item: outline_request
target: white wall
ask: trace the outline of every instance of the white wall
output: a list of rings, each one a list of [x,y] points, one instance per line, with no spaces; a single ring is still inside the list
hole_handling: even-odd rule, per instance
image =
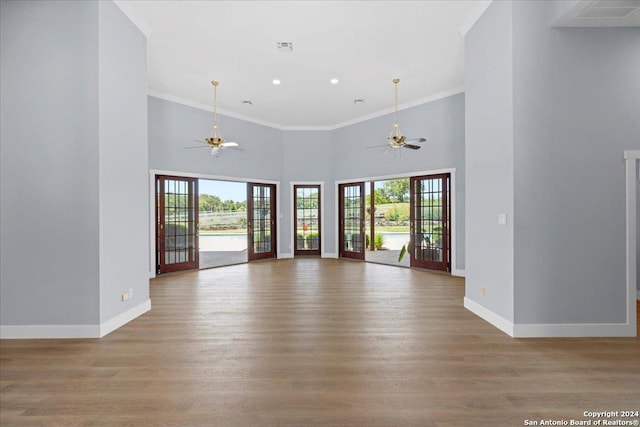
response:
[[[19,325],[96,325],[99,321],[99,255],[98,222],[99,213],[98,140],[98,8],[97,2],[1,1],[0,6],[0,86],[0,142],[1,187],[0,220],[0,322],[2,326]]]
[[[466,172],[466,271],[465,294],[466,298],[508,321],[513,322],[514,239],[513,232],[514,195],[513,144],[513,85],[514,77],[512,67],[512,4],[508,2],[493,2],[465,37],[465,118],[466,139],[465,146]],[[497,222],[499,213],[507,214],[507,226],[500,226]],[[481,295],[481,288],[485,288],[485,296]]]
[[[281,238],[281,252],[293,255],[292,239],[293,231],[293,198],[291,182],[324,182],[321,203],[322,211],[321,215],[322,243],[324,253],[332,254],[336,252],[334,237],[337,233],[334,222],[335,197],[333,185],[333,161],[334,155],[332,143],[332,131],[284,131],[283,136],[282,184],[281,204],[283,208],[283,217],[287,219],[282,223]]]
[[[547,26],[547,3],[535,1],[513,2],[515,166],[515,323],[522,324],[617,324],[626,322],[626,303],[627,299],[625,250],[626,226],[624,150],[640,150],[640,28],[551,28]]]
[[[1,139],[0,302],[0,337],[100,337],[149,308],[147,265],[148,234],[146,112],[146,40],[112,2],[51,1],[7,2],[1,3],[0,96]],[[120,301],[121,291],[134,288],[134,298],[126,304]]]
[[[625,252],[626,231],[624,151],[640,149],[640,30],[636,28],[550,28],[549,15],[558,12],[552,2],[524,1],[493,3],[466,36],[467,200],[467,300],[474,311],[515,336],[635,335],[635,321],[628,324]],[[495,207],[509,214],[509,205],[513,208],[504,232],[495,232]],[[487,297],[478,296],[478,288],[487,285]],[[493,287],[503,294],[492,300]]]
[[[280,180],[282,167],[282,131],[218,114],[218,125],[222,135],[226,140],[238,142],[245,152],[226,151],[218,158],[210,156],[208,148],[196,149],[185,149],[185,147],[197,146],[195,139],[203,140],[209,134],[213,121],[213,113],[195,108],[149,96],[148,100],[149,166],[152,169],[252,179]],[[210,82],[203,82],[203,91],[212,91]],[[219,90],[219,97],[223,93]]]
[[[101,1],[99,5],[99,120],[100,238],[100,311],[101,323],[149,300],[148,270],[147,266],[149,241],[148,188],[148,160],[146,70],[146,38],[128,19],[114,3]],[[121,294],[133,288],[133,296],[127,302],[122,301]]]

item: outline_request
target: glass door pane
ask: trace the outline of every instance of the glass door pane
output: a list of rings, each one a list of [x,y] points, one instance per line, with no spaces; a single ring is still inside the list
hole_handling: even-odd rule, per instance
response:
[[[156,179],[156,217],[157,221],[156,234],[157,238],[156,245],[157,252],[156,261],[158,274],[198,268],[199,261],[198,250],[198,212],[197,179],[181,177],[162,176],[158,175]]]
[[[294,232],[295,240],[294,255],[320,255],[320,185],[294,185]]]
[[[364,182],[351,184],[340,184],[339,189],[340,239],[340,256],[344,257],[364,260],[365,252],[365,229],[364,225],[365,215],[365,199]]]
[[[264,184],[248,183],[248,211],[249,261],[253,260],[276,257],[276,225],[275,218],[276,214],[275,203],[276,198],[275,189],[275,184]]]
[[[411,178],[410,236],[411,258],[411,266],[446,271],[450,271],[450,246],[449,219],[450,215],[449,192],[449,174],[436,175]]]

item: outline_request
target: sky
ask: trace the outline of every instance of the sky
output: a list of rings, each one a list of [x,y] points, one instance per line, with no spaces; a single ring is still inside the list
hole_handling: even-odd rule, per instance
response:
[[[199,189],[199,194],[206,194],[218,196],[223,201],[229,200],[240,201],[245,201],[247,197],[247,184],[243,182],[220,181],[216,181],[204,179],[199,179],[198,187]]]

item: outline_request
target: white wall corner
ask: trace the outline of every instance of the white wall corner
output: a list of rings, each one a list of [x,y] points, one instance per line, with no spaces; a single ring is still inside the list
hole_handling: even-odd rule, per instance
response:
[[[510,322],[497,314],[491,311],[472,300],[464,296],[464,306],[465,308],[491,324],[513,338],[514,329],[514,325]]]
[[[101,324],[99,330],[99,338],[103,337],[115,330],[128,323],[151,309],[151,302],[149,298],[147,300],[112,318],[102,323]]]

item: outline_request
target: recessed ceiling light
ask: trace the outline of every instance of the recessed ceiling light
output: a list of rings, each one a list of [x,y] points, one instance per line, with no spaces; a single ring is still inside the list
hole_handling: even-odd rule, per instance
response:
[[[275,85],[280,85],[281,83],[282,82],[278,79],[273,79],[272,83]]]
[[[354,104],[360,104],[364,103],[365,100],[362,98],[357,98],[353,100]]]
[[[331,85],[332,83],[333,85],[338,84],[339,80],[336,78],[332,78],[330,81]]]

